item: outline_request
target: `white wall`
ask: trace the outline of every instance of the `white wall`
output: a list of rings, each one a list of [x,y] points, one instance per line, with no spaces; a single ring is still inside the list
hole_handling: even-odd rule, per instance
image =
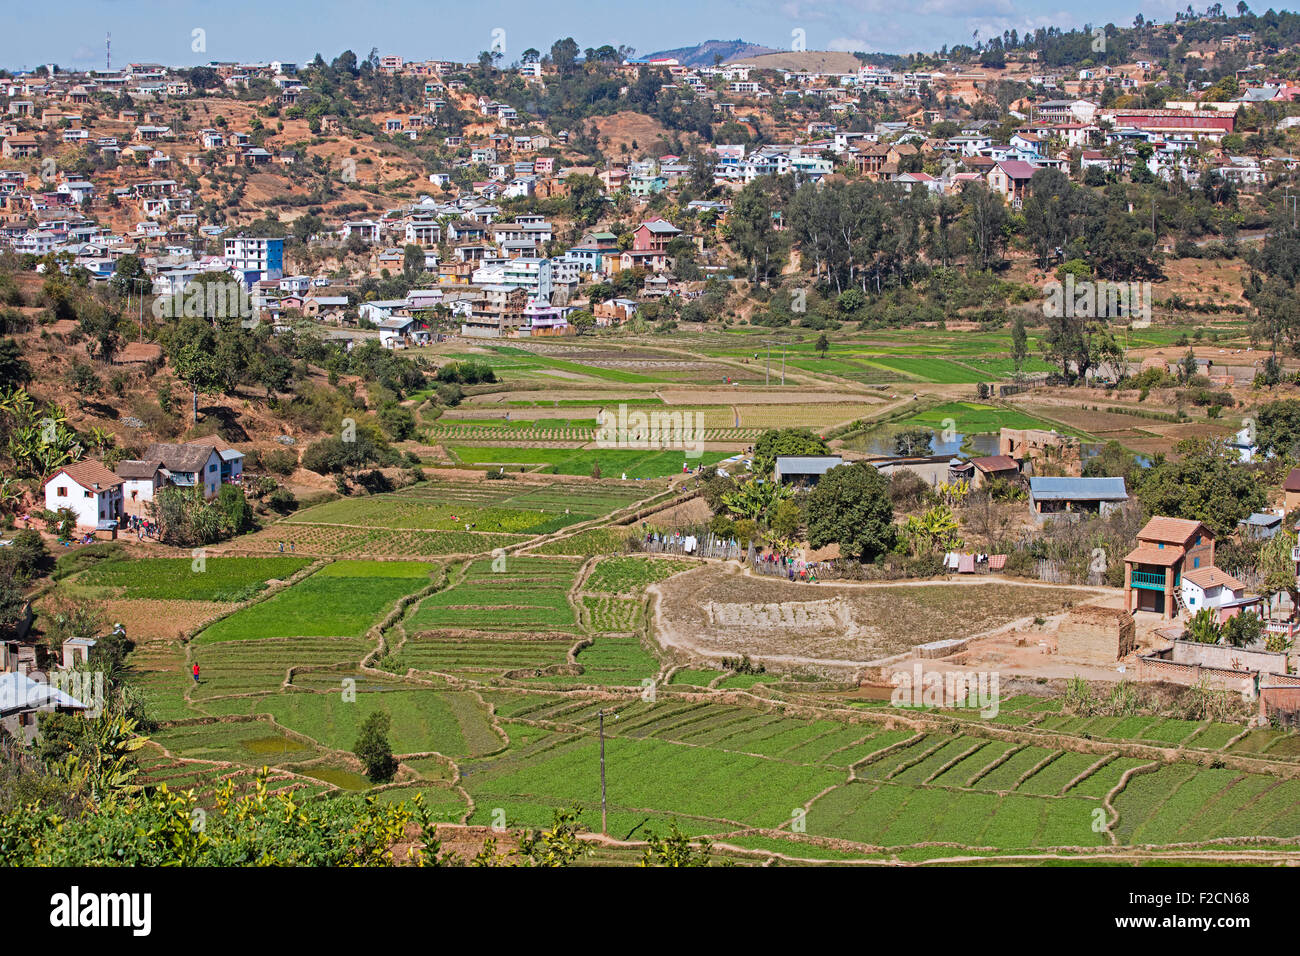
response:
[[[121,486],[91,493],[60,471],[45,485],[45,500],[48,511],[69,507],[77,516],[77,524],[81,527],[96,527],[100,520],[119,517],[121,513]],[[60,490],[64,491],[65,495],[59,496]]]

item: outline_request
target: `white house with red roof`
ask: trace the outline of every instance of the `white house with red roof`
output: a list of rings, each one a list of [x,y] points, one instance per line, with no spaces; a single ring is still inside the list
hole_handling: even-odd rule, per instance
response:
[[[106,523],[117,524],[123,512],[122,479],[97,461],[85,460],[57,469],[43,484],[46,509],[52,511],[68,507],[77,517],[77,527],[98,528]]]

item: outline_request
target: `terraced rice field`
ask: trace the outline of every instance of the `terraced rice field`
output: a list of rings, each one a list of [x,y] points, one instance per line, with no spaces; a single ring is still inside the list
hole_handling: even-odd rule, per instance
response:
[[[677,821],[683,830],[754,848],[822,859],[986,855],[1119,845],[1164,845],[1252,835],[1300,838],[1300,782],[1264,772],[1149,759],[1121,752],[1130,745],[1197,750],[1223,758],[1252,757],[1287,771],[1300,757],[1300,734],[1226,723],[1144,715],[1088,716],[1062,712],[1060,698],[1027,694],[1002,700],[995,719],[954,711],[949,725],[889,726],[889,705],[822,695],[781,674],[737,674],[699,665],[679,667],[668,684],[658,680],[670,665],[646,633],[645,588],[699,566],[699,562],[624,553],[626,531],[598,526],[527,552],[491,555],[487,542],[517,543],[628,507],[664,490],[657,482],[598,482],[582,488],[510,480],[429,482],[388,495],[335,501],[308,510],[253,536],[270,555],[208,558],[208,577],[192,572],[186,559],[165,559],[136,575],[137,562],[105,563],[75,578],[72,585],[125,600],[239,600],[240,609],[204,629],[193,643],[149,642],[134,650],[130,664],[161,727],[143,763],[145,783],[196,788],[207,802],[224,776],[247,790],[261,764],[271,766],[272,786],[312,794],[370,787],[348,755],[364,717],[380,709],[392,717],[390,740],[413,781],[378,797],[390,801],[421,793],[440,819],[492,824],[501,810],[510,826],[548,824],[556,807],[573,807],[591,829],[600,823],[598,710],[604,708],[610,833],[627,837]],[[259,593],[266,581],[287,578],[321,555],[361,539],[407,560],[337,559],[269,598]],[[459,560],[414,560],[431,538],[472,542]],[[401,599],[441,582],[405,610],[380,640],[373,628]],[[971,421],[1004,409],[962,402]],[[281,556],[267,541],[295,541],[295,551]],[[197,659],[203,682],[195,686],[185,668]]]
[[[332,557],[359,556],[374,558],[397,557],[435,557],[477,554],[526,542],[528,535],[450,531],[397,530],[340,525],[281,522],[238,540],[239,549],[266,553],[292,551],[297,554]]]
[[[568,591],[573,586],[581,561],[568,558],[539,558],[506,556],[503,560],[483,559],[471,563],[463,581],[425,598],[405,626],[410,634],[442,629],[501,630],[520,632],[575,631],[578,627],[575,611],[568,599]]]
[[[600,476],[634,479],[656,479],[682,473],[684,463],[692,468],[714,464],[729,456],[730,452],[703,452],[693,457],[680,450],[674,451],[627,449],[594,449],[499,445],[493,446],[452,444],[447,448],[459,462],[470,467],[522,466],[533,472],[581,476],[594,475],[598,466]],[[740,436],[734,440],[753,440],[756,434]],[[715,440],[706,434],[702,440]]]
[[[247,607],[205,629],[197,638],[200,644],[279,637],[359,637],[370,627],[382,610],[400,598],[429,584],[435,566],[419,562],[344,561],[332,563],[291,587],[262,602]]]
[[[223,602],[229,603],[245,600],[264,587],[268,581],[288,579],[311,562],[308,558],[291,556],[263,558],[205,556],[196,558],[151,558],[102,562],[75,577],[75,590],[93,598],[151,599]]]

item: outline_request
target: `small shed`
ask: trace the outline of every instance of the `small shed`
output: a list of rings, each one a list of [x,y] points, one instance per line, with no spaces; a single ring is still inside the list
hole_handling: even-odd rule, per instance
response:
[[[1104,516],[1125,503],[1129,498],[1124,477],[1036,477],[1029,477],[1029,497],[1031,510],[1038,521],[1048,516],[1064,515],[1099,514]]]
[[[1265,512],[1255,512],[1237,523],[1243,537],[1258,540],[1266,540],[1274,536],[1280,528],[1282,523],[1282,515]]]
[[[970,464],[973,468],[973,474],[971,484],[972,489],[978,489],[991,480],[995,479],[1014,480],[1020,475],[1020,466],[1018,460],[1006,455],[997,455],[970,459]]]
[[[825,473],[845,462],[841,456],[778,456],[775,463],[774,476],[777,483],[802,483],[810,485],[816,484]]]

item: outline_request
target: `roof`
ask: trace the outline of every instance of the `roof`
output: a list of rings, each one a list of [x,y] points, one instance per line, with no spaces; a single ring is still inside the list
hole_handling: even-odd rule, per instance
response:
[[[1029,477],[1030,494],[1033,499],[1044,501],[1085,500],[1106,501],[1124,501],[1128,497],[1124,477]]]
[[[82,710],[89,709],[87,705],[66,693],[47,683],[35,680],[27,675],[15,672],[0,673],[0,718],[33,710],[60,707]]]
[[[243,453],[220,437],[213,435],[188,440],[183,444],[197,446],[206,446],[214,448],[225,461],[244,457]]]
[[[661,233],[677,233],[681,231],[666,220],[659,219],[643,222],[638,228],[646,228],[652,232]]]
[[[161,460],[154,459],[149,461],[135,460],[120,460],[116,466],[116,473],[120,478],[128,480],[137,479],[152,479],[162,465]]]
[[[841,456],[778,456],[776,460],[776,467],[783,475],[821,475],[845,462]]]
[[[1140,545],[1124,557],[1126,563],[1150,564],[1162,566],[1171,566],[1179,561],[1183,556],[1180,552],[1173,550],[1164,550],[1148,545]]]
[[[971,459],[970,464],[983,472],[997,472],[1009,470],[1018,470],[1018,463],[1011,456],[999,455]]]
[[[1290,492],[1300,492],[1300,468],[1294,468],[1288,474],[1284,484],[1284,490]]]
[[[1272,513],[1266,513],[1254,512],[1246,518],[1239,521],[1239,524],[1263,527],[1271,527],[1275,525],[1280,525],[1283,516]]]
[[[1204,528],[1201,522],[1193,520],[1164,517],[1152,517],[1138,533],[1137,537],[1139,541],[1153,541],[1183,545]]]
[[[1181,575],[1184,579],[1203,589],[1219,586],[1227,587],[1232,590],[1244,589],[1244,585],[1229,574],[1213,565],[1194,569],[1185,569]]]
[[[164,443],[154,443],[145,450],[145,460],[159,459],[163,466],[172,472],[187,473],[200,473],[215,450],[209,445],[199,445]]]
[[[1006,175],[1013,179],[1022,180],[1030,179],[1039,168],[1027,162],[1019,160],[1002,160],[996,164]]]
[[[105,490],[122,484],[122,480],[98,461],[87,459],[73,464],[64,466],[57,470],[43,483],[42,488],[58,474],[62,473],[87,490],[96,491]]]

